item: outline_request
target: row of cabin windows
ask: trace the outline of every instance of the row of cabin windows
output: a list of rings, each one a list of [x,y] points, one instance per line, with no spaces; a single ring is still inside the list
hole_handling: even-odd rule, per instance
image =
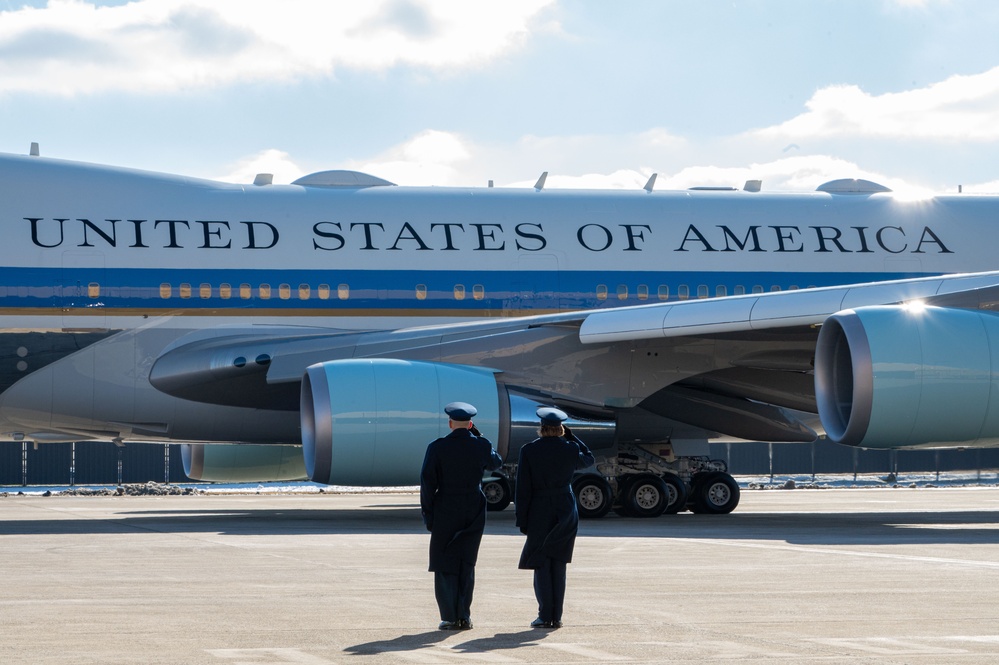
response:
[[[224,283],[219,285],[218,296],[223,299],[237,298],[245,300],[253,298],[254,288],[245,282],[237,287]],[[277,297],[287,301],[294,296],[301,300],[309,300],[312,296],[312,287],[307,284],[301,284],[294,290],[290,284],[280,284],[277,288]],[[339,284],[335,290],[328,284],[321,284],[314,290],[319,300],[327,300],[334,296],[341,301],[350,298],[350,287],[346,284]],[[271,299],[274,293],[270,284],[260,284],[256,290],[257,297],[264,300]],[[195,290],[190,283],[181,283],[176,291],[180,298],[192,298]],[[197,288],[198,297],[209,300],[213,294],[212,285],[203,282]],[[649,300],[650,292],[648,285],[641,284],[636,287],[635,296],[640,301]],[[159,288],[160,297],[166,300],[174,296],[174,288],[170,283],[162,283]],[[691,299],[690,287],[684,283],[677,287],[676,297],[680,300]],[[629,286],[624,284],[616,286],[616,299],[627,300],[630,296]],[[696,286],[696,299],[711,298],[709,286],[704,284]],[[597,300],[608,300],[610,292],[607,285],[599,284],[596,288]],[[454,285],[453,294],[454,300],[464,300],[467,295],[465,285]],[[664,302],[670,298],[669,285],[659,285],[657,292],[657,299]],[[474,300],[483,300],[485,296],[484,285],[472,286],[471,295]],[[416,300],[426,300],[428,293],[427,286],[419,283],[415,288]],[[91,282],[88,286],[88,297],[100,298],[100,284]],[[727,285],[717,285],[714,290],[714,297],[725,297],[729,295]],[[743,285],[735,285],[731,295],[743,295],[747,292]],[[764,286],[754,285],[750,293],[758,294],[764,292]],[[781,286],[774,285],[769,289],[773,292],[781,291]],[[791,285],[787,290],[797,290],[799,286]]]
[[[687,300],[691,298],[691,291],[689,285],[682,284],[677,287],[676,299]],[[640,301],[648,300],[650,296],[648,285],[639,284],[636,289],[635,296]],[[627,300],[630,296],[629,286],[624,284],[616,286],[616,299],[621,300]],[[596,287],[597,300],[605,301],[610,297],[610,289],[605,285],[601,284]],[[696,299],[706,299],[711,297],[709,286],[704,284],[696,286]],[[657,293],[658,300],[663,301],[669,300],[670,296],[669,285],[659,285]],[[727,285],[717,285],[714,290],[714,297],[727,297],[729,294]],[[745,286],[737,285],[733,287],[731,295],[735,296],[747,294]],[[762,294],[765,290],[762,285],[754,285],[750,292],[754,294]],[[778,292],[782,290],[780,286],[774,285],[770,287],[770,292]],[[799,290],[798,285],[790,285],[787,290]]]

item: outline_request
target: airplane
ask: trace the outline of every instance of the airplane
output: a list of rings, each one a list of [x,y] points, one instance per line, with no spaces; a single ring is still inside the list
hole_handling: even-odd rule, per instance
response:
[[[556,406],[570,413],[572,430],[594,450],[598,463],[573,481],[581,516],[598,517],[610,510],[642,518],[680,512],[727,514],[739,504],[739,488],[723,461],[709,458],[712,441],[832,442],[870,448],[999,446],[999,390],[993,389],[999,334],[999,271],[993,270],[999,197],[963,194],[908,200],[875,183],[844,178],[805,193],[767,193],[752,181],[745,187],[656,191],[653,178],[636,191],[545,189],[545,177],[527,188],[407,187],[353,171],[323,171],[280,186],[264,173],[251,184],[236,184],[42,157],[0,153],[0,359],[0,440],[37,443],[87,441],[182,443],[185,471],[191,479],[226,482],[306,479],[338,486],[416,485],[426,445],[447,430],[442,405],[459,399],[478,406],[477,424],[507,463],[482,483],[492,510],[508,506],[520,447],[536,437],[536,407]]]

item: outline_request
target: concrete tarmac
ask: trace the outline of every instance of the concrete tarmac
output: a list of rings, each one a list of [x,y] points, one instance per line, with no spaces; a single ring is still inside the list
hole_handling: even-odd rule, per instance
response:
[[[530,572],[516,569],[523,538],[514,527],[512,509],[490,515],[480,554],[471,632],[438,632],[431,574],[426,571],[428,535],[422,527],[416,494],[276,495],[141,497],[0,497],[0,662],[8,665],[153,663],[231,665],[362,663],[700,663],[707,662],[798,663],[999,663],[999,488],[865,489],[743,491],[741,507],[727,517],[684,514],[648,520],[612,516],[583,522],[569,574],[564,627],[554,632],[528,628],[536,613]]]

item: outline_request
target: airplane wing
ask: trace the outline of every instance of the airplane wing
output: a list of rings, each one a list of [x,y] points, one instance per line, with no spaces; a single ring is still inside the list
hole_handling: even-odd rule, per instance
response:
[[[836,312],[868,306],[899,304],[921,300],[925,304],[945,303],[951,307],[994,309],[989,290],[999,285],[999,271],[970,274],[911,279],[836,287],[820,288],[621,308],[590,313],[581,326],[580,338],[583,343],[591,344],[768,329],[806,325],[819,325]]]

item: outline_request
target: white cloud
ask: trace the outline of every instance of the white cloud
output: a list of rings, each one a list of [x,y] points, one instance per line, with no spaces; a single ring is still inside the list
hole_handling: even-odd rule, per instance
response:
[[[268,149],[257,154],[243,158],[233,165],[227,173],[211,178],[225,182],[247,184],[253,182],[257,174],[266,173],[273,175],[273,184],[287,184],[299,178],[304,174],[300,166],[296,164],[288,153],[274,149]]]
[[[363,2],[332,2],[324,0],[140,0],[117,6],[98,6],[82,0],[51,0],[47,7],[0,12],[0,92],[25,91],[67,95],[114,90],[158,92],[255,80],[280,81],[327,75],[342,67],[377,71],[403,64],[443,71],[477,66],[521,44],[532,32],[532,21],[551,0],[507,0],[501,3],[460,0],[367,0]]]
[[[427,130],[381,154],[368,159],[350,162],[345,168],[362,171],[402,185],[427,186],[450,186],[471,184],[463,170],[464,164],[468,162],[475,148],[457,134],[433,130]]]
[[[761,137],[801,141],[811,138],[852,137],[875,137],[888,139],[958,141],[999,141],[999,66],[980,74],[952,77],[924,88],[902,92],[872,95],[855,86],[833,86],[818,90],[806,104],[808,111],[779,125],[759,130],[756,134]]]

